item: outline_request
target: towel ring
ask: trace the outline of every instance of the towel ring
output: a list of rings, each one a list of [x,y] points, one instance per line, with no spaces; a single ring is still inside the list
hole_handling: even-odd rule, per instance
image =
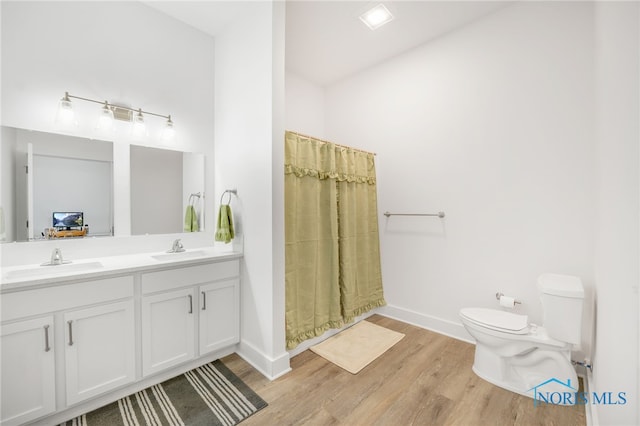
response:
[[[191,204],[193,203],[193,199],[194,197],[200,200],[201,194],[200,192],[197,193],[192,193],[189,197],[188,203]]]
[[[237,196],[237,190],[233,189],[231,190],[226,190],[222,193],[220,201],[220,205],[224,204],[223,203],[223,199],[225,194],[227,194],[229,195],[227,204],[229,204],[231,200],[231,194],[236,194]]]

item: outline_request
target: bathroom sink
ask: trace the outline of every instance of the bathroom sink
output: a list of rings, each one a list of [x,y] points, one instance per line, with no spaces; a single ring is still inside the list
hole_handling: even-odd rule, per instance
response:
[[[202,257],[206,256],[208,253],[202,250],[194,250],[190,251],[178,252],[165,253],[153,255],[151,257],[156,260],[161,261],[173,261],[185,259],[190,259]]]
[[[103,264],[98,261],[93,262],[77,263],[70,263],[59,265],[42,265],[29,268],[10,270],[4,274],[4,278],[8,280],[13,279],[42,277],[47,275],[54,276],[70,273],[88,271],[102,268]]]

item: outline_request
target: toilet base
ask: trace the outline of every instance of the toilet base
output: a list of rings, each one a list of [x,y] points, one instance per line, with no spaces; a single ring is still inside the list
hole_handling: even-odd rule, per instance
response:
[[[576,372],[570,361],[570,350],[562,351],[547,350],[534,347],[529,350],[515,356],[503,357],[499,356],[488,347],[477,342],[473,368],[474,373],[483,379],[495,385],[510,391],[541,401],[547,400],[559,405],[571,405],[575,399],[575,392],[578,392],[579,384]]]

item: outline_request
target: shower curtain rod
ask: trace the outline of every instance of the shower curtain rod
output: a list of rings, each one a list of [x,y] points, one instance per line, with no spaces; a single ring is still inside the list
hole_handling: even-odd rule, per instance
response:
[[[334,142],[329,141],[317,138],[317,137],[307,135],[297,132],[288,130],[287,132],[295,134],[302,137],[313,139],[319,141],[323,143],[327,143],[332,144],[339,147],[349,149],[360,152],[368,154],[371,154],[375,156],[377,155],[376,153],[344,145],[338,144]]]

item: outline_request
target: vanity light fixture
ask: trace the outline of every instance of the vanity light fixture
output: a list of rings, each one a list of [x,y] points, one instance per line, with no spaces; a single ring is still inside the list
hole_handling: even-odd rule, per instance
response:
[[[55,123],[56,127],[62,130],[73,130],[74,127],[77,127],[77,122],[75,119],[75,115],[71,101],[67,91],[64,96],[59,102],[55,119]]]
[[[173,123],[171,119],[171,115],[169,115],[161,134],[161,139],[163,142],[170,143],[174,141],[175,139],[175,130],[173,126]]]
[[[146,125],[145,124],[141,109],[139,109],[133,120],[131,128],[131,135],[135,140],[139,140],[144,139],[147,135]]]
[[[107,101],[105,101],[100,113],[96,127],[96,130],[100,132],[107,132],[113,129],[114,116],[114,112],[110,107]]]
[[[395,18],[394,17],[384,4],[381,3],[376,6],[370,9],[359,16],[359,19],[372,30],[374,30],[391,21]]]
[[[131,136],[135,139],[144,139],[148,134],[143,114],[150,115],[168,119],[161,133],[161,140],[166,141],[172,141],[175,137],[175,130],[171,115],[164,115],[142,110],[141,108],[135,109],[123,106],[110,104],[108,101],[99,101],[92,99],[71,95],[66,91],[64,96],[59,102],[55,120],[56,126],[62,130],[73,130],[73,126],[77,127],[71,99],[75,99],[100,104],[102,105],[96,127],[96,130],[103,132],[111,130],[115,120],[126,121],[131,123]]]

